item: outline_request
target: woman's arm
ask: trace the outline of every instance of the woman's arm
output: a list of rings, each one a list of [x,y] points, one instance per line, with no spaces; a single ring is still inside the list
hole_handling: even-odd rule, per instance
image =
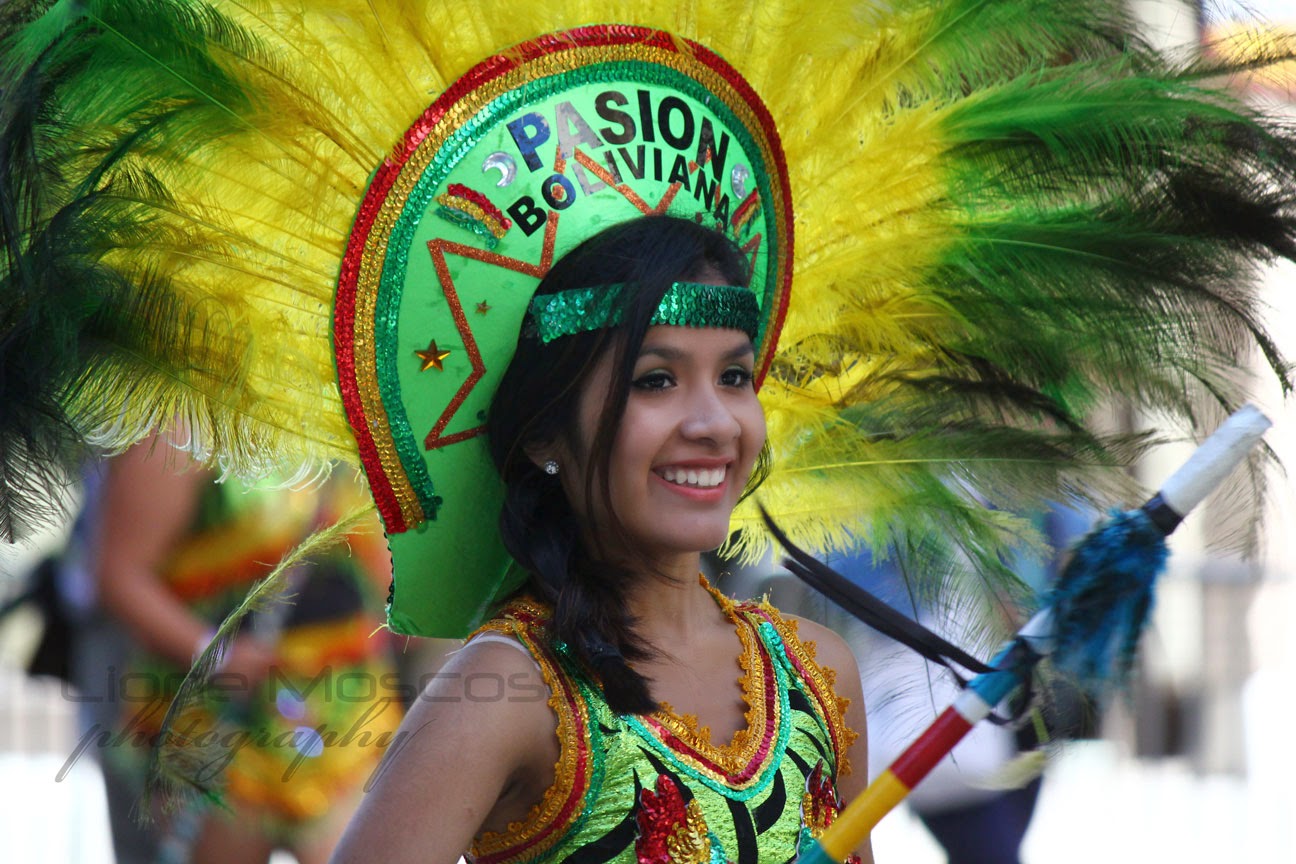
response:
[[[837,780],[838,792],[848,807],[868,786],[868,755],[866,717],[861,678],[856,658],[846,642],[834,631],[803,618],[798,618],[798,633],[802,640],[816,642],[816,663],[835,672],[835,688],[837,695],[850,700],[844,718],[848,728],[857,734],[846,755],[851,767],[850,773],[843,775],[839,773]],[[866,838],[855,849],[864,864],[872,864],[873,858],[870,839]]]
[[[152,439],[108,461],[102,500],[97,575],[99,597],[105,609],[126,625],[132,636],[149,650],[162,655],[178,665],[188,666],[208,625],[190,611],[168,588],[157,573],[192,522],[201,485],[210,481],[205,472],[193,469],[181,471],[177,464],[186,465],[184,458],[160,439]]]
[[[558,750],[555,717],[548,704],[549,689],[530,657],[512,646],[493,643],[471,644],[452,655],[410,708],[396,736],[368,784],[363,801],[331,858],[332,864],[360,864],[379,860],[387,864],[451,864],[467,851],[473,838],[485,827],[498,830],[525,817],[552,781]]]
[[[135,641],[186,669],[211,633],[212,625],[193,613],[168,587],[158,573],[192,524],[202,487],[212,481],[208,473],[199,469],[158,437],[139,445],[108,462],[100,513],[96,578],[99,597],[104,609],[123,623]],[[222,666],[225,672],[247,675],[250,683],[263,679],[273,659],[273,653],[246,636],[236,640]]]

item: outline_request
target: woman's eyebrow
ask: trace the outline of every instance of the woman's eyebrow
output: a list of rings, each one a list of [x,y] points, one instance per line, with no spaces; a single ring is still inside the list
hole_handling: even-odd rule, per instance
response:
[[[641,350],[639,356],[653,355],[665,360],[674,361],[685,358],[690,353],[685,350],[671,346],[644,346]],[[749,341],[744,341],[723,354],[721,359],[726,360],[739,359],[755,353],[753,344]]]

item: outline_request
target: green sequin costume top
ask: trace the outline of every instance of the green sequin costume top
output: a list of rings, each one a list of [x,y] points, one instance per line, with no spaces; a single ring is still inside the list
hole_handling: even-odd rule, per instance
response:
[[[841,804],[834,787],[839,774],[849,770],[844,753],[855,736],[843,723],[844,701],[833,694],[833,672],[816,665],[812,647],[798,640],[794,626],[767,604],[735,604],[717,595],[742,640],[741,681],[747,707],[746,724],[727,745],[712,744],[708,730],[699,728],[695,718],[677,716],[667,705],[653,715],[616,715],[582,668],[546,636],[547,609],[529,600],[514,601],[478,632],[501,633],[519,641],[536,661],[549,686],[560,745],[554,784],[526,818],[505,833],[485,833],[474,840],[472,855],[477,864],[543,861],[658,864],[787,863],[833,820]]]

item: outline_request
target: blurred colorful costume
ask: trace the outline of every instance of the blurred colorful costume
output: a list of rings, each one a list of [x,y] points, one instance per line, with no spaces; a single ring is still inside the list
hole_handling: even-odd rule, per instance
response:
[[[207,762],[207,775],[214,778],[220,768],[229,797],[258,811],[270,836],[279,837],[326,814],[331,807],[357,793],[394,735],[403,712],[387,639],[372,637],[378,622],[373,612],[376,582],[362,568],[363,558],[346,549],[320,557],[289,576],[294,603],[256,611],[243,620],[243,628],[272,647],[277,661],[267,679],[252,686],[226,676],[172,721],[173,732],[195,749],[194,760]],[[354,505],[354,493],[338,494],[346,484],[330,483],[322,490],[248,489],[234,482],[203,485],[193,525],[174,549],[160,576],[177,597],[215,628],[273,566],[323,522],[332,522]],[[156,735],[186,671],[155,655],[141,654],[122,680],[131,684],[123,695],[124,721],[129,737]],[[148,753],[140,748],[112,748],[107,755],[142,765]],[[350,538],[356,544],[377,540],[372,532]]]

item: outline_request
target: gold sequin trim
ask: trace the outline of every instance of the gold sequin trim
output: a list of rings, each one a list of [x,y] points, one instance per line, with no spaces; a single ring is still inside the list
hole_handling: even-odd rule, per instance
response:
[[[554,782],[522,820],[511,822],[504,832],[486,831],[473,840],[472,854],[475,858],[496,857],[506,853],[509,861],[527,861],[538,857],[562,839],[570,822],[579,814],[588,788],[577,789],[577,785],[587,786],[590,775],[589,767],[581,777],[578,767],[581,750],[589,740],[588,734],[581,736],[579,729],[588,729],[590,722],[586,701],[577,692],[575,684],[563,675],[555,659],[547,648],[542,627],[532,622],[545,619],[548,611],[532,601],[518,600],[509,604],[499,617],[486,623],[474,633],[493,632],[518,639],[537,663],[550,692],[548,703],[557,719],[556,733],[559,744],[559,757],[554,766]],[[582,800],[569,809],[569,818],[560,822],[563,811],[575,794]]]
[[[717,745],[712,740],[709,727],[702,726],[694,714],[677,714],[668,703],[661,702],[661,710],[651,716],[665,729],[730,775],[742,774],[757,757],[769,724],[779,718],[769,718],[767,708],[768,698],[759,635],[755,630],[755,624],[739,613],[732,601],[713,588],[704,577],[700,577],[701,584],[711,593],[727,618],[734,626],[741,643],[741,649],[738,659],[740,674],[737,680],[745,706],[744,723],[727,744]],[[732,779],[706,770],[717,782],[732,783]],[[677,752],[676,757],[686,759],[686,755]],[[689,760],[697,768],[705,769]]]
[[[851,699],[836,695],[835,684],[838,676],[835,670],[821,665],[816,661],[817,645],[811,640],[802,641],[798,635],[798,620],[785,618],[767,601],[761,601],[760,609],[766,613],[780,635],[788,652],[792,655],[808,680],[810,691],[806,694],[811,696],[825,722],[837,752],[836,776],[840,777],[852,773],[848,753],[850,748],[860,735],[845,723],[845,714]]]

